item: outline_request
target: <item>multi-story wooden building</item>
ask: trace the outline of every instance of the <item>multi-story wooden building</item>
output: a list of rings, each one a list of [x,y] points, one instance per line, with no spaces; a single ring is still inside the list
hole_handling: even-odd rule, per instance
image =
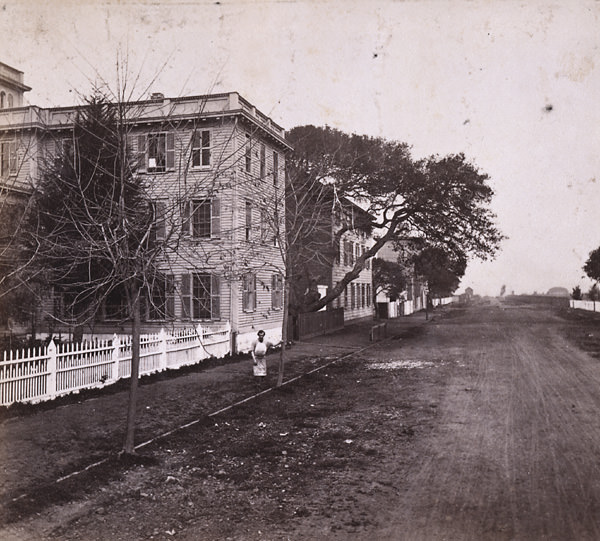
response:
[[[316,299],[324,297],[354,266],[356,259],[366,252],[373,242],[371,235],[372,219],[368,213],[347,198],[337,198],[330,187],[321,184],[316,190],[313,185],[312,190],[318,192],[311,203],[301,208],[293,204],[300,197],[294,197],[292,203],[288,194],[288,212],[301,215],[293,222],[303,225],[310,224],[302,238],[295,237],[288,242],[294,269],[294,279],[292,295],[292,311],[302,312]],[[367,259],[365,266],[358,277],[348,284],[342,294],[329,303],[326,308],[344,308],[344,320],[348,321],[373,315],[372,282],[371,260]],[[296,233],[292,227],[288,226],[291,236]],[[315,212],[314,205],[320,207]],[[320,199],[312,204],[315,198]]]
[[[162,262],[163,278],[148,302],[144,303],[144,330],[149,331],[162,327],[175,328],[192,324],[215,325],[230,324],[233,338],[232,350],[245,351],[259,328],[267,329],[270,339],[277,340],[281,335],[283,296],[283,256],[279,242],[285,227],[284,183],[285,155],[290,148],[284,130],[237,93],[170,98],[155,93],[147,100],[124,104],[129,152],[137,158],[136,174],[142,176],[155,216],[154,236],[169,239]],[[8,174],[4,177],[13,188],[27,192],[42,172],[44,160],[68,146],[78,107],[42,108],[31,106],[0,111],[0,142],[10,148]],[[104,334],[125,330],[122,314],[122,301],[117,293],[101,307],[100,316],[86,326],[85,333]],[[39,325],[58,332],[66,316],[62,311],[61,291],[47,292],[48,302],[41,310]]]

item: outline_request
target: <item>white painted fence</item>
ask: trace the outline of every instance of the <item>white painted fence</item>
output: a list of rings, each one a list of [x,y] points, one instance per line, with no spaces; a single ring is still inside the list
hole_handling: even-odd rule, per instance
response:
[[[434,307],[446,305],[451,303],[455,301],[455,297],[446,297],[444,298],[434,298],[432,299],[432,303]]]
[[[84,389],[103,387],[131,375],[131,337],[120,337],[115,334],[112,340],[107,340],[58,345],[51,341],[48,346],[4,353],[0,366],[0,406],[6,406],[16,402],[31,403],[44,401]],[[205,328],[201,326],[168,334],[163,330],[158,334],[142,335],[140,343],[140,376],[194,364],[211,357],[222,358],[231,352],[231,327],[228,323],[221,327]]]
[[[589,311],[600,312],[600,301],[578,300],[570,300],[570,307],[576,309],[580,309]]]

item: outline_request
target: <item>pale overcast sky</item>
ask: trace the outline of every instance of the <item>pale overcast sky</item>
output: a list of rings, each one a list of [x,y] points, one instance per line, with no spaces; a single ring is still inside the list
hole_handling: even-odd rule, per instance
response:
[[[470,264],[460,289],[470,286],[478,293],[498,294],[503,283],[509,292],[544,292],[554,286],[590,286],[581,269],[590,251],[600,245],[600,2],[581,0],[534,1],[486,0],[463,1],[443,0],[395,1],[382,0],[280,1],[223,0],[219,2],[187,1],[66,1],[6,0],[0,10],[0,60],[26,73],[24,82],[33,88],[27,95],[28,103],[46,107],[76,104],[78,93],[88,94],[93,80],[115,81],[117,52],[128,57],[131,83],[139,73],[134,96],[140,98],[155,90],[171,96],[236,90],[286,129],[302,124],[331,125],[339,129],[404,141],[411,145],[415,156],[462,152],[489,176],[496,193],[493,205],[501,229],[509,237],[494,261]]]

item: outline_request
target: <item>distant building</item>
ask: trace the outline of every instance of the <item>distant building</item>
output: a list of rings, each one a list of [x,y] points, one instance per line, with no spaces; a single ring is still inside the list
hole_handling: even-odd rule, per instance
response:
[[[378,292],[376,298],[378,314],[383,318],[393,318],[414,313],[425,308],[427,296],[427,283],[419,278],[414,271],[414,266],[409,262],[419,242],[414,239],[407,238],[401,243],[395,245],[391,242],[386,243],[377,253],[377,258],[398,263],[406,268],[406,287],[397,298],[392,297],[386,292]]]
[[[571,294],[570,294],[569,290],[563,287],[553,287],[548,290],[548,291],[546,295],[556,297],[563,297],[570,298]]]
[[[371,232],[372,217],[362,208],[346,198],[335,198],[332,191],[325,189],[323,197],[329,201],[320,200],[319,204],[335,210],[320,214],[311,228],[310,239],[303,238],[301,242],[289,242],[289,248],[294,265],[294,278],[292,286],[291,314],[301,313],[314,301],[325,296],[352,268],[358,258],[364,254],[373,243]],[[371,261],[367,259],[364,268],[358,277],[348,284],[342,294],[327,305],[325,309],[344,308],[344,321],[373,316],[373,298]],[[349,227],[340,237],[338,233],[345,227]],[[311,212],[311,208],[303,209],[298,213]],[[291,205],[286,212],[293,212]]]

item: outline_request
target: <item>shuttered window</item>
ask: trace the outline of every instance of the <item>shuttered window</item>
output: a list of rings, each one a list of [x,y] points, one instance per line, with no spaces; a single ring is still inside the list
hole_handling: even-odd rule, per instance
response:
[[[149,172],[164,172],[168,170],[173,170],[175,166],[175,137],[174,133],[160,132],[162,133],[139,134],[137,137],[137,169]]]
[[[214,320],[220,318],[220,277],[216,275],[208,273],[190,273],[182,276],[181,298],[182,300],[182,319],[205,320]]]
[[[194,238],[219,238],[221,233],[221,226],[220,222],[221,216],[220,201],[217,197],[213,199],[195,200],[185,202],[182,209],[182,226],[184,234],[189,234]]]

